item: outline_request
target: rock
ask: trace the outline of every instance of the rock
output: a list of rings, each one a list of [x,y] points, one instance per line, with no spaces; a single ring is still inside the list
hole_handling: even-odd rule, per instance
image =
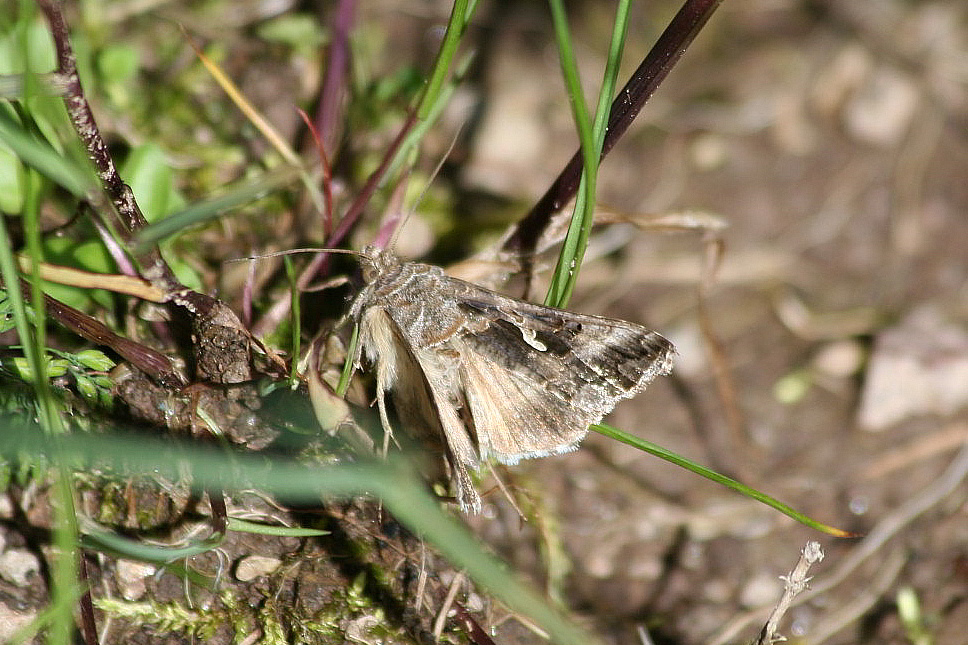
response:
[[[240,581],[245,582],[253,580],[258,577],[270,574],[278,568],[281,564],[281,560],[274,557],[255,555],[251,555],[241,559],[236,567],[235,578]]]
[[[870,431],[880,431],[914,416],[932,414],[947,416],[968,405],[968,332],[964,327],[944,321],[939,313],[932,309],[921,309],[911,314],[898,325],[881,332],[877,337],[862,392],[859,414],[859,426]]]
[[[18,630],[37,618],[37,612],[33,611],[21,612],[15,610],[0,601],[0,643],[6,643],[11,641],[13,636]]]
[[[29,585],[29,578],[40,571],[40,561],[30,550],[19,548],[10,548],[0,556],[0,577],[20,587],[25,587]]]
[[[155,573],[156,567],[149,564],[126,560],[118,560],[115,576],[121,595],[129,601],[137,600],[144,596],[147,590],[147,579]]]

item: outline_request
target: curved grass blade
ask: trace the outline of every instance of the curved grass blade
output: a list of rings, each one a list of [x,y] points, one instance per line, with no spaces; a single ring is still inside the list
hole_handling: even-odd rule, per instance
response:
[[[457,567],[464,569],[477,585],[513,609],[532,618],[556,643],[583,645],[598,642],[548,604],[539,594],[516,578],[502,561],[482,548],[477,538],[456,520],[444,512],[413,473],[414,469],[400,457],[388,461],[330,465],[309,465],[287,460],[269,460],[265,455],[232,453],[212,447],[113,434],[59,436],[55,442],[23,423],[6,428],[0,435],[0,456],[16,460],[31,455],[60,459],[76,468],[106,468],[115,472],[136,473],[150,472],[159,477],[177,479],[190,476],[192,487],[199,491],[218,489],[227,491],[254,488],[267,491],[291,502],[319,503],[319,499],[367,494],[378,497],[400,522],[432,543],[439,552]]]
[[[324,530],[302,527],[294,527],[274,525],[248,521],[235,518],[229,518],[227,524],[228,530],[263,535],[269,535],[281,537],[317,537],[330,534],[332,532]]]
[[[80,544],[85,548],[96,551],[108,553],[118,557],[157,564],[168,564],[175,561],[208,552],[220,545],[224,538],[224,534],[217,534],[183,547],[171,547],[151,545],[134,539],[124,537],[114,532],[98,528],[86,528],[80,538]]]
[[[234,185],[221,195],[197,202],[155,223],[139,229],[135,239],[139,247],[147,247],[195,225],[205,223],[221,216],[224,212],[237,207],[246,205],[291,182],[299,176],[300,170],[291,166],[284,166],[277,170],[272,171],[253,181],[244,181]]]
[[[857,534],[821,523],[797,511],[791,507],[759,491],[689,460],[658,445],[605,424],[596,424],[591,426],[592,430],[672,463],[729,488],[769,506],[811,528],[836,537],[860,537]]]
[[[551,6],[562,68],[580,141],[583,169],[572,217],[544,303],[549,306],[565,307],[570,299],[576,284],[593,223],[596,203],[597,177],[602,154],[611,97],[615,87],[628,24],[629,0],[623,0],[618,3],[607,60],[593,123],[589,117],[579,77],[563,5],[560,0],[551,0]]]

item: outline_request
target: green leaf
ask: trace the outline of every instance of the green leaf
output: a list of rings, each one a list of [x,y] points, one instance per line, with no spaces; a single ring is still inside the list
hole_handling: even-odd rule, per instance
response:
[[[27,358],[23,356],[17,356],[5,362],[5,367],[25,382],[32,382],[34,377],[33,371],[30,367]]]
[[[47,369],[47,374],[49,378],[54,378],[62,376],[66,374],[70,365],[68,360],[61,358],[52,358],[48,360]]]
[[[133,78],[137,72],[140,63],[138,50],[130,45],[122,44],[112,44],[104,47],[97,57],[97,68],[103,80],[107,83],[119,84],[125,83]]]
[[[11,149],[0,142],[0,212],[9,213],[20,213],[23,207],[25,183],[24,168]]]
[[[45,22],[38,14],[26,27],[27,56],[30,62],[29,68],[33,72],[44,72],[51,71],[56,68],[53,41]],[[24,24],[19,24],[14,28],[0,35],[0,74],[23,74],[26,69],[24,62],[23,34]]]
[[[173,173],[167,163],[162,148],[155,144],[149,143],[140,146],[131,151],[120,169],[121,175],[130,186],[145,217],[150,222],[158,221],[175,209],[181,200],[174,186]]]
[[[98,54],[96,62],[97,71],[104,90],[121,109],[128,109],[138,96],[131,91],[136,88],[133,81],[136,77],[140,62],[138,49],[125,44],[113,44],[107,46]]]
[[[294,14],[280,16],[261,25],[257,31],[258,36],[267,41],[281,43],[302,50],[315,48],[324,43],[327,39],[318,19],[308,14]]]
[[[255,534],[270,535],[285,537],[316,537],[330,534],[332,532],[323,530],[303,527],[290,527],[264,524],[233,518],[228,518],[227,525],[228,530]]]
[[[110,377],[102,375],[96,375],[92,377],[93,382],[101,389],[110,392],[114,385],[114,381]]]
[[[75,381],[77,390],[86,400],[93,401],[97,401],[98,397],[98,391],[95,385],[91,379],[83,375],[75,375]]]
[[[101,351],[96,349],[87,349],[77,353],[74,356],[76,361],[83,366],[96,371],[108,371],[114,367],[116,363]]]

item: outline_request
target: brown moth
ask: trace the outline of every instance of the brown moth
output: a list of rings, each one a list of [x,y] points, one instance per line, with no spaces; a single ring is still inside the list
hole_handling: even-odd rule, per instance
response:
[[[639,393],[656,375],[670,372],[674,346],[659,334],[630,322],[570,312],[518,300],[446,275],[438,266],[402,261],[389,251],[366,247],[361,257],[365,285],[353,302],[349,314],[358,324],[361,335],[353,366],[359,369],[362,352],[375,369],[378,408],[385,432],[391,433],[384,395],[392,389],[395,410],[404,426],[445,439],[446,456],[461,508],[466,512],[480,512],[481,500],[469,475],[489,456],[504,464],[575,450],[591,424],[599,422],[621,400]]]

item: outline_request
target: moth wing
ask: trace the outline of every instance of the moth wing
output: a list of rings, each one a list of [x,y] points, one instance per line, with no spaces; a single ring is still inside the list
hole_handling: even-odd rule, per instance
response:
[[[443,436],[448,448],[448,460],[462,511],[480,513],[481,501],[468,472],[478,467],[477,451],[457,411],[460,405],[454,400],[456,394],[447,388],[446,357],[437,356],[435,351],[414,347],[390,314],[383,307],[371,306],[361,316],[361,342],[376,367],[378,386],[394,393],[394,406],[401,421],[408,429],[430,434],[436,442]]]
[[[540,457],[574,450],[587,432],[588,423],[580,410],[563,405],[560,399],[547,391],[541,384],[512,372],[489,356],[473,351],[461,365],[461,379],[482,455],[492,455],[502,463],[513,464],[524,458]]]
[[[461,509],[467,512],[479,513],[481,509],[481,500],[468,472],[477,468],[479,464],[478,454],[466,427],[459,414],[461,403],[454,378],[456,371],[456,364],[451,369],[447,364],[453,358],[438,350],[418,348],[412,348],[413,354],[435,410],[438,423],[448,447],[451,468]],[[408,396],[404,393],[400,398]]]
[[[481,297],[466,291],[461,303],[471,322],[471,332],[460,335],[461,353],[470,357],[462,363],[464,391],[470,405],[479,443],[502,462],[513,463],[524,457],[535,457],[572,450],[587,432],[587,426],[600,421],[620,400],[637,394],[657,375],[669,372],[674,349],[664,337],[639,325],[603,317],[582,315],[511,299],[478,287]]]

